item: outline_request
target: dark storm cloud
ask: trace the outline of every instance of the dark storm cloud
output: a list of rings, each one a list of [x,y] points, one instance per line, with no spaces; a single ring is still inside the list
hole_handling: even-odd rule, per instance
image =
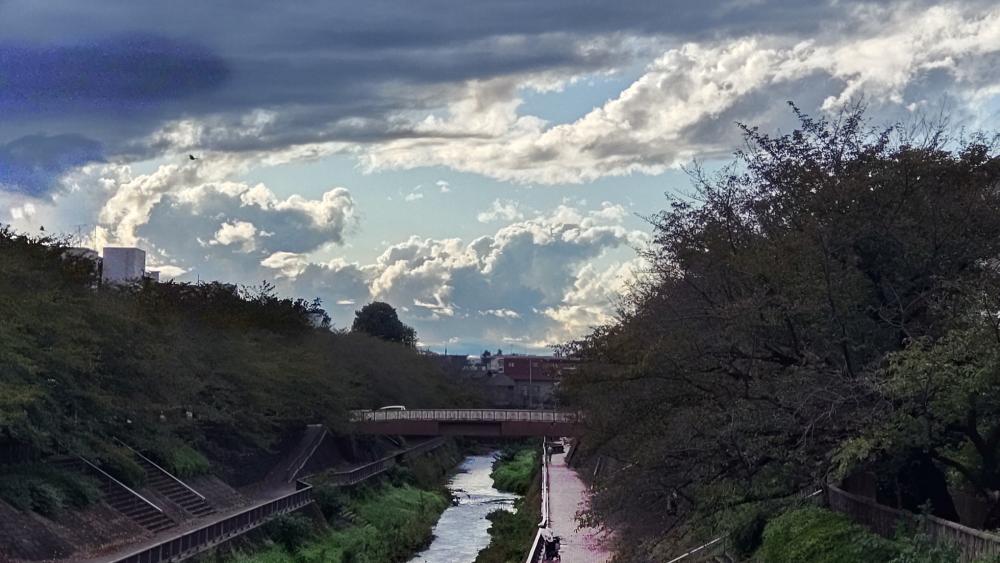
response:
[[[40,44],[0,42],[0,112],[29,119],[38,113],[92,112],[109,113],[148,108],[163,101],[190,96],[219,86],[228,72],[219,58],[195,46],[160,37],[146,36],[128,36],[74,44]]]
[[[100,143],[79,135],[66,134],[56,136],[36,135],[26,136],[0,146],[0,191],[11,191],[39,197],[45,196],[53,192],[56,179],[65,172],[78,166],[103,159]]]
[[[154,155],[162,146],[147,146],[145,137],[168,121],[188,117],[215,121],[217,134],[200,139],[202,149],[246,150],[328,140],[366,141],[407,136],[411,131],[390,118],[401,111],[440,107],[449,88],[464,81],[551,70],[567,73],[609,69],[632,64],[636,49],[663,50],[640,39],[654,37],[674,43],[742,34],[773,33],[807,37],[821,29],[833,34],[857,4],[849,1],[812,3],[795,0],[732,0],[725,2],[622,0],[505,0],[470,3],[452,0],[342,2],[179,1],[152,3],[100,0],[94,2],[11,0],[0,4],[0,81],[0,142],[40,131],[84,134],[102,141],[110,154],[134,157]],[[239,133],[240,119],[255,108],[271,111],[274,119],[251,134]]]

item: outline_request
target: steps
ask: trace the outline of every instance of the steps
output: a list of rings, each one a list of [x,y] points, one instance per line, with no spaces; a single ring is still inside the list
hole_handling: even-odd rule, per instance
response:
[[[105,502],[151,532],[157,532],[176,526],[175,522],[164,513],[159,511],[120,485],[106,478],[103,482],[103,488],[105,495]]]
[[[146,476],[146,484],[156,492],[165,497],[191,515],[195,517],[204,517],[217,511],[201,497],[196,494],[150,462],[142,457],[136,456],[136,460],[143,469]]]

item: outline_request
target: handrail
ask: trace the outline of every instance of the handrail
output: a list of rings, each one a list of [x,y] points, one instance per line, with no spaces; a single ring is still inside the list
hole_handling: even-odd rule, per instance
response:
[[[294,480],[305,466],[322,443],[328,432],[327,428],[323,425],[311,425],[306,427],[320,427],[321,429],[318,438],[314,438],[312,443],[295,459],[286,476],[286,481],[290,482]]]
[[[163,513],[164,511],[159,507],[140,494],[117,479],[105,471],[82,456],[78,456],[79,459],[92,468],[115,483],[159,512]]]
[[[473,421],[496,422],[538,422],[561,423],[578,423],[582,418],[579,412],[573,411],[518,409],[423,409],[378,411],[361,409],[349,411],[349,419],[353,422],[375,422],[405,420],[432,421]]]
[[[723,540],[724,538],[720,536],[712,540],[705,544],[695,548],[667,562],[668,563],[675,563],[684,559],[715,544]]]
[[[204,496],[168,471],[145,456],[138,451],[134,449],[120,439],[114,438],[117,442],[134,453],[136,455],[152,465],[157,469],[168,476],[204,501],[206,499]]]
[[[542,464],[541,468],[542,478],[542,485],[540,493],[541,501],[540,515],[541,519],[539,523],[537,532],[529,551],[526,563],[537,563],[540,554],[539,550],[543,548],[544,544],[544,538],[543,533],[549,527],[548,478],[547,438],[543,436],[541,456],[542,454]]]
[[[178,560],[176,556],[195,550],[191,555],[218,543],[220,537],[228,538],[236,530],[256,528],[265,521],[270,520],[272,515],[279,515],[298,509],[315,501],[309,494],[312,486],[300,480],[299,483],[305,487],[276,498],[242,510],[224,518],[211,522],[180,535],[132,551],[123,556],[110,559],[110,563],[130,563],[134,562],[153,563]],[[244,523],[234,530],[225,530],[228,524],[238,521],[244,519]],[[276,509],[253,519],[248,516],[255,511]],[[217,535],[209,537],[214,527]],[[166,547],[167,553],[162,552]]]

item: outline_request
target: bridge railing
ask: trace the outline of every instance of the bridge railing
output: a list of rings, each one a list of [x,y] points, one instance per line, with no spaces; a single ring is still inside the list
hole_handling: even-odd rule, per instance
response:
[[[417,409],[413,410],[355,410],[350,412],[350,419],[354,422],[415,421],[432,421],[517,422],[576,423],[580,418],[578,412],[568,411],[541,410],[486,409]]]

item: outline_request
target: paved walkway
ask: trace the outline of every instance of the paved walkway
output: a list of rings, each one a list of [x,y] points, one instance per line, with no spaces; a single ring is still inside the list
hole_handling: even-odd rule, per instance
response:
[[[549,494],[550,526],[554,533],[562,539],[560,553],[562,561],[569,563],[602,563],[610,560],[613,554],[608,547],[608,535],[596,528],[578,528],[576,514],[587,506],[589,499],[588,488],[573,469],[565,465],[565,454],[553,454],[549,467]]]

